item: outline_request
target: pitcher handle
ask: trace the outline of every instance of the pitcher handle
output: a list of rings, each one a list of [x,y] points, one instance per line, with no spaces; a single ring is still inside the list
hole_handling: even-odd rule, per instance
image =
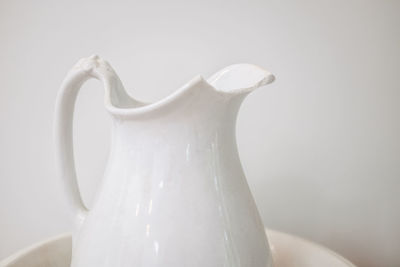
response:
[[[54,136],[55,134],[56,159],[58,170],[62,179],[70,204],[78,214],[78,221],[82,221],[86,216],[88,209],[85,205],[82,199],[77,179],[73,151],[73,114],[77,95],[83,83],[92,78],[94,78],[102,81],[107,95],[112,87],[118,87],[122,90],[122,85],[118,77],[108,63],[95,55],[90,57],[81,59],[69,72],[63,82],[59,91],[56,102]]]

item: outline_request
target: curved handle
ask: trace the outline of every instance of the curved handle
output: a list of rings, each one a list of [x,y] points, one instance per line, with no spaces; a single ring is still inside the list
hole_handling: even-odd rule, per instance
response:
[[[69,201],[74,209],[78,212],[78,218],[81,222],[86,216],[88,209],[83,203],[77,180],[74,160],[73,147],[73,134],[72,130],[73,124],[73,116],[75,103],[78,92],[84,82],[91,78],[95,78],[102,81],[106,91],[109,95],[112,88],[115,94],[123,88],[121,83],[118,77],[108,63],[97,56],[94,55],[90,57],[81,59],[68,73],[62,84],[56,100],[55,123],[55,133],[56,159],[59,171],[68,195]]]

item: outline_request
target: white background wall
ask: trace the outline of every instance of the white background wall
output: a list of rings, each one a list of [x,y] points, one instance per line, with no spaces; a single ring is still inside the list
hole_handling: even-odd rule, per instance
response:
[[[81,57],[97,53],[112,63],[130,93],[136,98],[151,102],[165,97],[198,73],[207,76],[227,65],[240,62],[255,63],[268,69],[278,77],[274,84],[252,93],[244,102],[238,118],[238,145],[245,171],[265,224],[270,227],[302,236],[332,248],[360,266],[400,266],[400,75],[400,1],[392,1],[141,1],[2,1],[0,8],[0,258],[34,242],[70,229],[72,217],[67,208],[66,197],[54,166],[52,131],[54,102],[60,83],[71,66]],[[103,92],[99,82],[89,81],[78,98],[75,126],[77,165],[84,198],[88,203],[102,174],[108,151],[109,119],[102,105]]]

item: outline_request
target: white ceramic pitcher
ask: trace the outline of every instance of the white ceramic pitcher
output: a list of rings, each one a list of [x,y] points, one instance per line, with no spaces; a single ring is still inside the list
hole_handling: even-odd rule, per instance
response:
[[[74,235],[72,267],[263,267],[272,266],[270,250],[261,220],[243,172],[236,147],[235,132],[236,117],[241,103],[247,94],[256,88],[272,82],[274,78],[269,72],[251,64],[239,64],[230,66],[220,71],[207,80],[198,75],[171,95],[157,102],[148,104],[135,100],[126,93],[119,78],[109,64],[97,56],[81,59],[68,74],[61,87],[56,104],[55,134],[59,169],[72,204],[76,210],[78,221]],[[82,202],[77,183],[73,157],[72,134],[72,123],[74,104],[79,89],[84,82],[92,77],[101,80],[105,88],[105,105],[113,120],[111,150],[106,171],[92,208],[88,210]]]

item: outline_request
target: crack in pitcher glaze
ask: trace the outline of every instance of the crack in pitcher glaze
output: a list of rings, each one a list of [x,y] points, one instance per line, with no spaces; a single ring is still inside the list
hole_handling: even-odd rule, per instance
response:
[[[96,55],[81,60],[71,69],[61,87],[56,105],[55,133],[58,165],[71,204],[77,213],[77,222],[73,237],[72,267],[258,267],[272,267],[270,250],[260,217],[243,172],[237,151],[235,129],[237,113],[245,96],[253,90],[274,81],[273,75],[255,65],[245,64],[233,65],[221,70],[207,80],[198,75],[172,94],[162,100],[149,104],[135,100],[126,93],[120,80],[110,65]],[[72,141],[72,121],[75,99],[82,84],[91,77],[101,80],[105,88],[105,105],[113,120],[111,150],[104,177],[98,191],[92,208],[88,210],[83,203],[79,192],[74,164]]]

